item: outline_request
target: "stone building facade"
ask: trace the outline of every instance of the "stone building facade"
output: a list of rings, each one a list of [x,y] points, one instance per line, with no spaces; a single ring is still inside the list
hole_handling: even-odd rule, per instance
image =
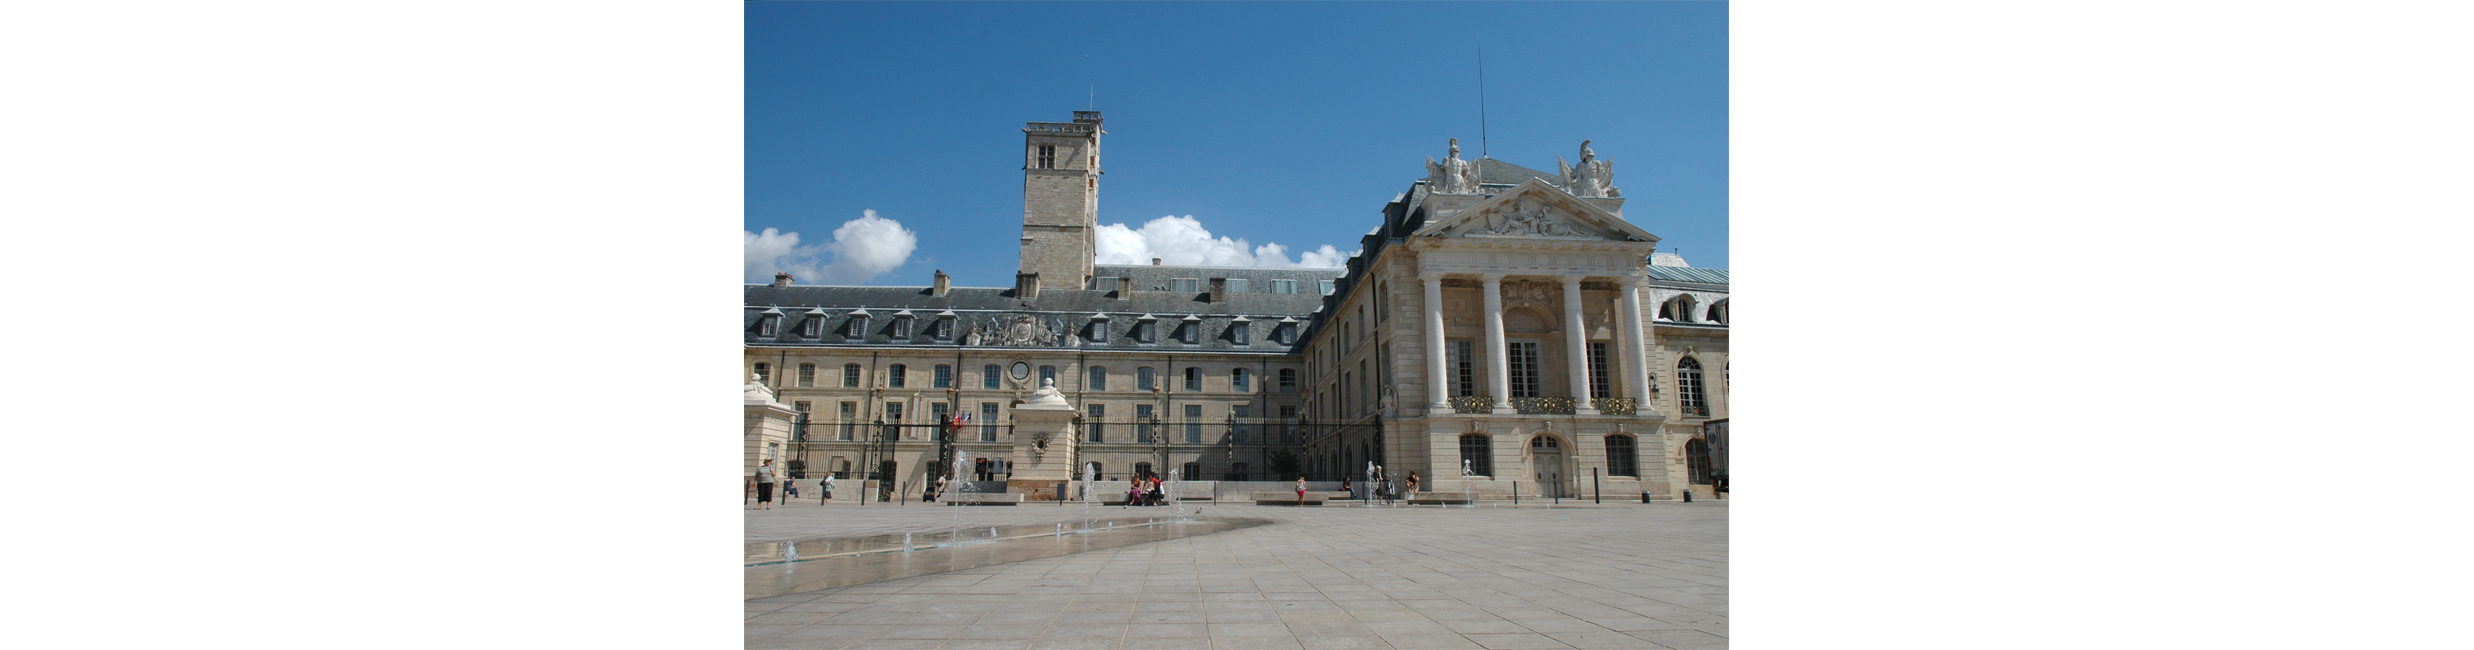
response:
[[[1074,464],[1109,480],[1173,470],[1186,479],[1329,480],[1362,475],[1368,463],[1425,477],[1426,490],[1533,496],[1648,493],[1666,499],[1706,478],[1702,424],[1726,417],[1727,274],[1656,252],[1657,237],[1626,220],[1607,164],[1584,146],[1579,164],[1548,173],[1490,159],[1428,161],[1428,175],[1383,207],[1384,216],[1343,269],[1095,265],[1099,114],[1076,111],[1074,122],[1027,126],[1022,258],[1012,287],[954,287],[941,271],[931,287],[831,287],[794,284],[789,277],[745,288],[745,371],[793,414],[781,455],[791,475],[880,476],[917,486],[952,448],[991,461],[984,478],[1001,480],[1016,447],[1009,414],[1050,382],[1073,409]],[[750,432],[762,427],[751,396]],[[972,420],[948,433],[955,413]]]

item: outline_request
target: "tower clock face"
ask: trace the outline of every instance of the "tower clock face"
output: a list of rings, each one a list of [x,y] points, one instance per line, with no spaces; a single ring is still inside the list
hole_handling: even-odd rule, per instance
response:
[[[1011,376],[1016,380],[1024,380],[1029,376],[1030,370],[1030,366],[1025,362],[1017,361],[1011,367]]]

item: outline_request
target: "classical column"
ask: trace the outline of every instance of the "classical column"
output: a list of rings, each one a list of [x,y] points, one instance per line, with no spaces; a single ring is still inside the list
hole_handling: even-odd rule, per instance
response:
[[[1654,410],[1650,397],[1646,368],[1647,358],[1642,322],[1644,314],[1639,296],[1641,277],[1632,275],[1619,276],[1621,294],[1618,318],[1621,323],[1622,363],[1624,375],[1632,397],[1636,403],[1637,413],[1646,414]]]
[[[1499,273],[1482,274],[1483,312],[1487,353],[1489,362],[1488,373],[1488,385],[1494,401],[1491,412],[1495,414],[1508,414],[1515,413],[1509,402],[1507,353],[1502,318],[1501,282],[1505,274]]]
[[[1447,369],[1446,345],[1442,306],[1442,272],[1428,271],[1419,275],[1424,284],[1425,329],[1428,373],[1426,383],[1431,399],[1428,408],[1428,415],[1446,414],[1453,412],[1448,401],[1450,380]]]
[[[1572,394],[1576,401],[1576,414],[1593,415],[1598,414],[1592,403],[1588,380],[1586,346],[1587,330],[1582,317],[1581,283],[1583,276],[1576,274],[1561,275],[1564,298],[1564,327],[1566,346],[1567,372]]]

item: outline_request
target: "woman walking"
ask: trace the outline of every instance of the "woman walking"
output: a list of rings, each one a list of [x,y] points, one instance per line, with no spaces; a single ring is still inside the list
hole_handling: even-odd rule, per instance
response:
[[[1296,482],[1295,490],[1297,495],[1297,501],[1298,505],[1302,506],[1305,500],[1306,493],[1308,490],[1306,481],[1300,476]]]
[[[821,496],[820,505],[829,503],[833,495],[834,479],[831,474],[827,474],[820,483]]]
[[[771,471],[772,459],[766,459],[756,468],[754,476],[757,498],[756,509],[771,509],[772,494],[775,480]]]

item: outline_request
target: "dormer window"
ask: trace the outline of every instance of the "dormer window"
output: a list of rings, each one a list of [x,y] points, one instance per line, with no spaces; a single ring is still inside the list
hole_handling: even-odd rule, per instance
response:
[[[1135,338],[1139,343],[1148,344],[1155,343],[1157,335],[1156,330],[1157,325],[1156,318],[1149,314],[1145,314],[1138,318],[1134,331]]]
[[[1230,335],[1233,344],[1239,346],[1250,346],[1250,322],[1246,317],[1239,315],[1230,326]]]
[[[1334,281],[1330,280],[1323,280],[1319,282],[1319,290],[1321,295],[1330,295],[1334,293],[1335,285]]]
[[[1269,292],[1276,294],[1296,294],[1296,281],[1292,279],[1275,279],[1270,281],[1269,286]]]
[[[1226,292],[1232,294],[1247,293],[1249,288],[1249,280],[1242,278],[1230,278],[1226,280]]]
[[[1284,317],[1275,327],[1273,335],[1275,341],[1284,345],[1294,345],[1296,341],[1298,323],[1294,318]]]
[[[864,340],[868,330],[868,322],[871,316],[864,307],[851,313],[845,336],[854,339]]]
[[[777,308],[771,308],[761,313],[758,336],[771,337],[777,335],[779,322],[783,315],[782,311]]]
[[[1090,340],[1096,343],[1104,343],[1108,340],[1109,317],[1104,313],[1095,313],[1090,317],[1091,323],[1091,335]]]
[[[801,323],[800,336],[813,339],[819,337],[823,320],[827,317],[827,312],[819,308],[812,308],[805,313],[806,319]]]
[[[1201,325],[1201,319],[1194,315],[1188,315],[1182,322],[1183,327],[1181,336],[1182,342],[1190,345],[1199,343],[1199,332]]]
[[[1200,289],[1200,282],[1198,278],[1173,278],[1170,280],[1169,291],[1176,293],[1198,293]]]
[[[894,315],[892,339],[896,342],[908,342],[912,337],[914,316],[908,309],[898,311]]]
[[[932,335],[936,340],[945,341],[951,341],[953,324],[957,317],[956,313],[949,309],[940,312],[936,315],[938,319],[934,324]]]

